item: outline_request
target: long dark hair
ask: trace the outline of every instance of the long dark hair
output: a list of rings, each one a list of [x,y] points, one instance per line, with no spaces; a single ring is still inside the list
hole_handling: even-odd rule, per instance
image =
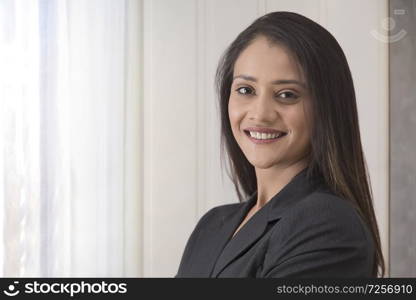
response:
[[[240,202],[257,190],[257,182],[255,170],[241,150],[232,133],[228,112],[228,104],[235,62],[242,51],[259,36],[265,37],[272,43],[286,47],[301,66],[311,95],[312,109],[311,153],[307,173],[308,177],[318,174],[335,194],[350,200],[370,229],[375,242],[376,250],[372,276],[384,277],[385,267],[377,222],[374,211],[370,181],[361,143],[354,85],[346,58],[336,39],[324,27],[301,15],[290,12],[272,12],[257,19],[236,38],[226,50],[220,60],[216,75],[216,82],[221,118],[221,163],[226,150],[229,166],[228,174],[233,182]]]

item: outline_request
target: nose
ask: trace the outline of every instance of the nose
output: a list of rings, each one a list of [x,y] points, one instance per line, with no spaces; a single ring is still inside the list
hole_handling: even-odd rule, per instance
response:
[[[248,113],[250,119],[259,121],[260,122],[272,122],[278,117],[279,113],[276,103],[272,96],[271,96],[266,93],[263,93],[254,99]]]

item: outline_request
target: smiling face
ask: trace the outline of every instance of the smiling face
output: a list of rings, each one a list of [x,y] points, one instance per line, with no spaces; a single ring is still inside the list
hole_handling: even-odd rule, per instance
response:
[[[265,37],[258,37],[241,53],[235,63],[228,107],[229,117],[233,134],[242,151],[250,163],[257,168],[266,169],[273,167],[286,168],[295,164],[304,163],[310,148],[310,135],[307,121],[310,99],[301,71],[296,62],[285,48],[271,43]],[[273,133],[270,134],[256,132],[266,130]]]

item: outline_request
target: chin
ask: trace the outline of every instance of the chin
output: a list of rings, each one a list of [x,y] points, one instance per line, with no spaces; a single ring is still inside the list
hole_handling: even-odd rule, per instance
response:
[[[274,166],[278,162],[274,161],[263,161],[249,160],[252,165],[256,168],[261,169],[268,169]]]

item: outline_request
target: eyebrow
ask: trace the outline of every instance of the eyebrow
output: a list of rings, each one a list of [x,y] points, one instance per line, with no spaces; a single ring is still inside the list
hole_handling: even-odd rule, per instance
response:
[[[279,80],[275,80],[270,83],[275,84],[296,84],[304,88],[306,88],[306,86],[304,83],[297,80],[287,79],[281,79]],[[241,78],[249,81],[256,82],[257,82],[257,79],[254,77],[247,75],[241,74],[243,75],[238,75],[233,77],[233,81],[237,78]]]

